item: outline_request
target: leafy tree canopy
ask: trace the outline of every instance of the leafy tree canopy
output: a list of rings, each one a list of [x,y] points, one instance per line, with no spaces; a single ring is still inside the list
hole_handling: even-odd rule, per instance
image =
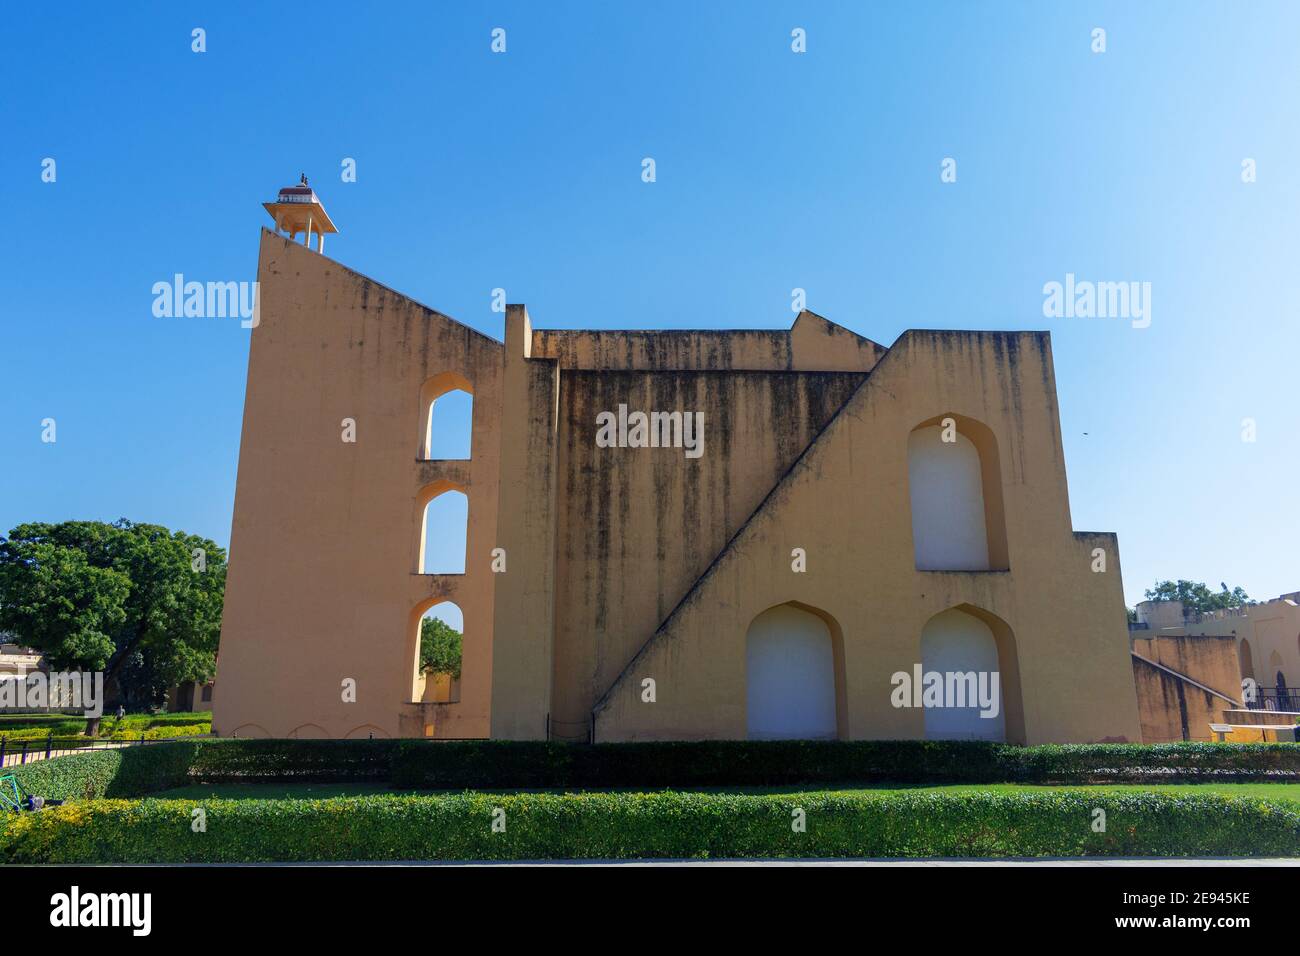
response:
[[[169,687],[190,680],[207,681],[214,675],[226,575],[226,554],[212,540],[150,524],[138,524],[122,519],[113,523],[75,521],[22,524],[0,539],[0,630],[11,631],[20,642],[44,653],[54,669],[105,670],[107,681],[115,677],[127,705],[158,705]]]
[[[1145,596],[1148,600],[1165,601],[1177,600],[1182,602],[1185,611],[1204,613],[1221,609],[1241,606],[1252,603],[1245,591],[1240,586],[1229,589],[1226,583],[1221,583],[1221,591],[1213,592],[1203,582],[1194,582],[1180,579],[1176,582],[1166,580],[1158,582],[1154,587],[1145,591]]]
[[[421,624],[420,663],[423,670],[431,670],[437,673],[446,673],[457,679],[461,676],[462,634],[440,619],[425,617]]]

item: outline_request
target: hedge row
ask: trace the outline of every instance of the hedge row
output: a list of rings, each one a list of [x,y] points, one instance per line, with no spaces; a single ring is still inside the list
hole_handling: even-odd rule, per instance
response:
[[[185,800],[93,801],[0,819],[0,861],[11,863],[171,863],[194,862],[704,858],[1203,856],[1294,856],[1300,853],[1300,812],[1263,801],[1223,796],[1178,796],[1154,793],[1092,795],[1069,790],[1037,793],[891,793],[879,795],[790,794],[761,796],[661,793],[394,796],[311,800]],[[1097,808],[1105,810],[1105,832],[1094,832]],[[196,833],[194,809],[202,808],[206,817]],[[794,826],[802,811],[803,833]]]
[[[13,773],[26,792],[50,799],[74,800],[140,796],[183,785],[191,780],[190,772],[193,764],[195,743],[185,742],[99,750],[35,761],[21,766],[5,768],[4,773]]]
[[[85,718],[81,716],[61,713],[0,714],[0,734],[12,729],[22,729],[47,725],[53,723],[59,723],[75,721],[84,727]]]
[[[863,741],[682,742],[580,745],[539,742],[387,740],[277,740],[205,739],[186,740],[61,757],[18,768],[19,780],[28,791],[52,798],[134,797],[195,782],[379,782],[405,789],[575,789],[764,787],[816,784],[1069,783],[1127,782],[1150,783],[1263,780],[1300,782],[1300,744],[1053,745],[1025,747],[975,742]]]
[[[129,727],[113,728],[99,739],[135,741],[142,737],[147,740],[167,740],[192,736],[204,736],[211,733],[210,725],[200,724],[167,724],[143,729]]]
[[[574,788],[775,786],[832,783],[993,783],[1184,782],[1236,780],[1300,780],[1300,744],[1047,745],[1028,747],[969,741],[727,741],[603,744],[592,746],[501,742],[445,743],[395,740],[391,784],[407,788]]]
[[[206,713],[151,714],[129,715],[120,720],[114,717],[106,717],[101,721],[99,737],[114,739],[160,739],[211,733],[211,713]],[[83,717],[60,715],[35,715],[16,717],[0,717],[0,738],[4,738],[10,751],[18,748],[24,740],[29,742],[45,740],[51,733],[56,739],[77,737],[89,741],[84,735],[87,720]]]
[[[213,714],[209,711],[189,712],[165,712],[154,714],[127,714],[120,723],[124,726],[132,728],[142,726],[149,728],[164,726],[189,725],[206,725],[210,726]]]

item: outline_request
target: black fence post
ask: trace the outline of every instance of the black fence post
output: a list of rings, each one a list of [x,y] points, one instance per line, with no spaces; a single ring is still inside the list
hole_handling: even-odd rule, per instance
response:
[[[0,768],[5,767],[5,757],[6,739],[4,736],[0,736]]]
[[[20,763],[25,764],[26,762],[28,745],[28,741],[24,740],[22,750]]]
[[[47,739],[47,746],[45,755],[45,759],[50,759],[52,755],[53,743],[53,733],[51,732]]]

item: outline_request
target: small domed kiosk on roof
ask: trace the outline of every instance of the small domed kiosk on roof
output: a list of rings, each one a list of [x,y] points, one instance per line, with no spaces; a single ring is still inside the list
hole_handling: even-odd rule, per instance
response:
[[[293,239],[300,232],[304,234],[304,244],[310,248],[311,238],[314,231],[318,238],[316,252],[323,253],[324,235],[338,232],[314,191],[309,185],[307,175],[303,173],[298,184],[280,188],[276,201],[262,204],[275,222],[277,231],[286,233]]]

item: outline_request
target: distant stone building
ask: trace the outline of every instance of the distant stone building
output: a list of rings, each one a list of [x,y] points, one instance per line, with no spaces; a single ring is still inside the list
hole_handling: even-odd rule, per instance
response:
[[[43,670],[45,665],[44,657],[39,651],[5,640],[9,635],[0,634],[0,676],[24,677],[31,672]]]
[[[46,660],[41,652],[16,643],[12,634],[0,633],[0,681],[17,681],[35,673],[43,673],[48,670]],[[47,712],[52,709],[49,703],[38,707],[13,706],[13,701],[17,699],[6,694],[0,694],[0,712]],[[53,703],[57,706],[57,698]]]
[[[170,712],[207,712],[213,710],[215,686],[213,682],[187,681],[172,688],[167,692],[166,709]]]
[[[412,736],[582,740],[971,737],[1027,743],[1140,739],[1116,540],[1111,533],[1072,531],[1049,336],[1043,332],[907,331],[888,349],[806,310],[787,331],[595,331],[534,329],[524,306],[506,306],[503,344],[270,231],[263,232],[259,259],[260,317],[252,336],[214,722],[221,736]],[[455,692],[419,672],[420,617],[443,600],[464,613],[462,671]],[[426,506],[455,492],[468,496],[464,573],[434,573],[423,562]],[[466,460],[429,459],[434,402],[455,388],[472,394],[472,451]],[[995,707],[920,707],[922,692],[901,686],[931,673],[995,677]]]
[[[1187,612],[1180,601],[1145,601],[1136,606],[1137,621],[1130,625],[1135,678],[1145,741],[1216,739],[1210,723],[1237,727],[1235,733],[1219,735],[1234,740],[1276,739],[1276,734],[1259,731],[1260,726],[1294,727],[1300,714],[1300,592],[1293,592],[1265,602],[1206,613]]]

